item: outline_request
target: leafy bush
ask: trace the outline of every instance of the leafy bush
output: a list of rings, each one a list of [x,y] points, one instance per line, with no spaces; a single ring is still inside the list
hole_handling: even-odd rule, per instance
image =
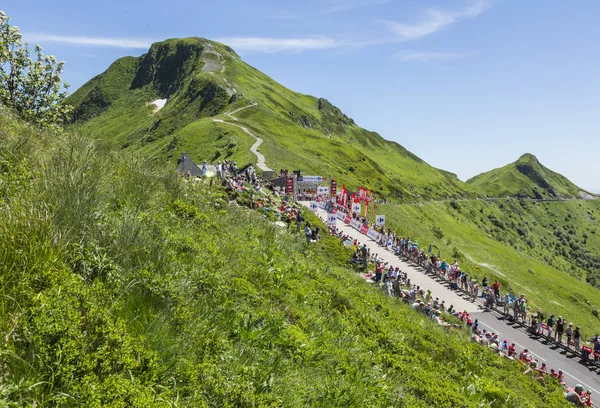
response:
[[[9,25],[10,18],[0,10],[0,104],[12,108],[24,118],[50,128],[56,131],[69,116],[73,108],[62,103],[67,96],[66,91],[68,84],[61,82],[61,75],[64,65],[63,61],[57,62],[54,56],[46,56],[42,53],[42,49],[39,45],[35,45],[35,60],[31,58],[31,52],[27,43],[22,43],[22,36],[18,27]]]
[[[436,225],[433,225],[431,229],[435,237],[440,240],[444,238],[444,234],[440,227]]]

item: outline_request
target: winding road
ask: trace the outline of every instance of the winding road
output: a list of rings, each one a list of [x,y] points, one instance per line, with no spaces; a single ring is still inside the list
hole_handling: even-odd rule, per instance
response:
[[[215,122],[226,124],[237,127],[241,129],[247,134],[251,136],[256,139],[256,142],[251,146],[250,151],[256,155],[257,159],[257,166],[260,170],[265,171],[274,171],[266,165],[266,161],[264,155],[257,150],[263,142],[263,139],[249,131],[246,127],[233,123],[225,121],[221,119],[211,119]],[[238,120],[232,115],[246,109],[259,105],[255,102],[252,102],[251,104],[228,113],[225,113],[225,115],[236,121]]]
[[[580,384],[589,389],[596,395],[600,395],[600,369],[593,367],[588,367],[579,363],[579,359],[571,353],[567,353],[553,348],[552,344],[546,344],[538,338],[530,337],[524,327],[507,322],[502,314],[492,311],[484,311],[480,299],[474,301],[469,297],[458,292],[450,289],[448,285],[433,278],[427,274],[420,268],[406,262],[398,257],[355,229],[341,221],[337,219],[336,226],[344,233],[366,245],[371,251],[376,253],[385,261],[407,273],[411,282],[423,288],[431,290],[433,298],[438,297],[448,305],[454,305],[455,310],[467,310],[473,319],[478,319],[480,327],[499,334],[501,339],[516,343],[518,352],[526,347],[540,363],[545,362],[549,369],[562,370],[565,376],[565,382],[571,386]],[[322,209],[318,209],[317,215],[323,220],[327,220],[327,213]],[[309,207],[310,202],[300,202],[304,206]]]

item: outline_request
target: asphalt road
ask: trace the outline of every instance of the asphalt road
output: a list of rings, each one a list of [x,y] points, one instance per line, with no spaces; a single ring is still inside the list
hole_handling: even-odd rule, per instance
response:
[[[399,266],[401,270],[406,272],[411,282],[431,291],[434,298],[438,297],[446,302],[446,305],[454,305],[456,310],[468,310],[473,319],[479,319],[480,327],[499,334],[501,341],[505,339],[510,343],[515,341],[518,353],[526,347],[540,363],[545,362],[548,369],[562,370],[565,376],[565,382],[571,386],[580,384],[592,391],[592,400],[600,398],[600,370],[595,367],[587,367],[579,362],[579,357],[575,356],[560,349],[551,348],[551,344],[544,344],[541,339],[537,339],[529,336],[524,327],[506,321],[502,315],[494,311],[484,311],[479,300],[474,301],[457,291],[452,290],[444,284],[437,281],[425,273],[419,268],[405,262],[398,257],[355,229],[338,220],[337,227],[346,234],[364,244],[387,262],[394,266]],[[320,208],[317,213],[323,221],[327,219],[327,213]],[[308,202],[301,203],[308,207]]]

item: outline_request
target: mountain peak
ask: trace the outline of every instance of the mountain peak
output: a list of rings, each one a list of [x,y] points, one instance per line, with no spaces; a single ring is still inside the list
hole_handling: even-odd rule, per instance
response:
[[[543,166],[533,154],[524,153],[517,161],[500,168],[483,173],[467,181],[469,183],[480,187],[493,196],[510,196],[520,198],[553,199],[582,198],[581,189],[565,177]]]
[[[526,153],[522,155],[521,155],[517,161],[517,163],[518,163],[539,164],[541,164],[540,163],[536,156],[530,153]]]

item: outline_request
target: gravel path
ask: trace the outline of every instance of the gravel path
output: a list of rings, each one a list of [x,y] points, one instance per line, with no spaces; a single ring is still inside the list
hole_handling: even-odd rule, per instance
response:
[[[256,139],[256,142],[251,146],[250,151],[256,155],[257,159],[257,167],[263,171],[274,171],[266,165],[266,161],[264,155],[257,150],[263,142],[263,139],[249,131],[246,127],[233,123],[225,121],[221,119],[213,119],[214,122],[222,123],[237,127],[243,130],[247,134],[251,136]],[[259,105],[255,102],[252,102],[252,104],[238,109],[232,112],[224,114],[236,121],[238,120],[232,115],[242,110],[253,107]]]

